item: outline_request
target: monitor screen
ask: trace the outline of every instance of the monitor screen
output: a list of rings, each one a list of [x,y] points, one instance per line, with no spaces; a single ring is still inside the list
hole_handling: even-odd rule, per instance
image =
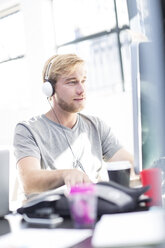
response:
[[[163,1],[148,0],[142,1],[138,0],[136,1],[128,1],[128,7],[130,19],[130,28],[135,32],[141,32],[145,38],[132,43],[131,48],[132,85],[133,99],[133,111],[134,133],[134,147],[135,167],[135,171],[138,172],[142,170],[153,166],[154,161],[165,155],[165,101],[165,79],[164,70],[165,66],[164,59],[164,14],[162,10],[164,10]],[[132,7],[136,2],[136,6]]]

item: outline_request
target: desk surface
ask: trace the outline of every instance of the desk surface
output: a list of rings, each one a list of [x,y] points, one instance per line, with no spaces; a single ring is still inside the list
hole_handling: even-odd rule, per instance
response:
[[[1,218],[0,221],[0,247],[2,247],[1,244],[1,238],[6,236],[4,235],[6,234],[10,234],[15,233],[19,231],[25,230],[30,230],[34,229],[36,231],[37,228],[39,232],[40,230],[42,235],[43,234],[42,229],[52,230],[53,231],[55,229],[69,229],[74,230],[74,228],[72,222],[69,218],[66,219],[60,224],[56,227],[54,228],[51,227],[31,224],[29,224],[23,220],[21,215],[17,214],[10,214],[5,217],[6,218]],[[76,245],[70,246],[68,247],[77,248],[92,248],[91,241],[91,237],[87,237],[89,238],[85,238],[82,242],[77,243]],[[13,246],[16,248],[20,248],[20,246]]]
[[[42,226],[30,225],[23,220],[22,221],[22,216],[18,215],[19,214],[15,215],[9,214],[11,215],[6,216],[6,218],[2,219],[0,219],[0,235],[2,238],[4,234],[10,233],[21,230],[31,228],[38,228],[38,230],[42,230]],[[93,247],[91,243],[91,237],[89,237],[87,238],[81,242],[77,243],[76,245],[70,246],[68,247],[73,248],[91,248]],[[64,222],[56,227],[57,228],[73,229],[73,226],[71,221],[69,220],[71,219],[65,219]],[[152,247],[153,248],[164,248],[165,246],[164,244],[155,245],[151,245],[151,244],[147,246],[140,246],[140,248]],[[1,241],[0,243],[0,248],[1,246]],[[19,245],[18,248],[20,248]],[[136,248],[136,246],[133,247]],[[128,246],[126,247],[128,248]],[[132,246],[130,247],[132,248]],[[138,245],[137,247],[139,247]]]

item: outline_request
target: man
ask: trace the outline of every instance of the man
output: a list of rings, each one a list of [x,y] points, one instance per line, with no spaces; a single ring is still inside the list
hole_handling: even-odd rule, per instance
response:
[[[113,134],[110,128],[105,125],[100,119],[92,116],[88,116],[78,113],[84,108],[86,97],[86,73],[85,62],[75,54],[64,54],[62,55],[56,55],[50,58],[46,63],[43,72],[43,80],[46,87],[46,91],[52,91],[48,97],[51,108],[47,113],[40,116],[34,117],[28,121],[17,124],[15,131],[14,140],[15,154],[17,161],[17,166],[24,192],[26,195],[60,187],[65,184],[68,188],[79,183],[97,182],[101,179],[99,173],[102,168],[102,160],[107,161],[129,160],[133,165],[133,158],[119,143]]]

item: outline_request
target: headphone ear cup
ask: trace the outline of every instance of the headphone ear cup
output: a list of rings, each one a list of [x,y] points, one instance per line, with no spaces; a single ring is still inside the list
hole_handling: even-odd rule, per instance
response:
[[[54,92],[54,87],[52,85],[49,81],[45,82],[44,82],[42,87],[42,91],[44,94],[45,95],[48,97],[49,97],[53,96],[55,91]]]

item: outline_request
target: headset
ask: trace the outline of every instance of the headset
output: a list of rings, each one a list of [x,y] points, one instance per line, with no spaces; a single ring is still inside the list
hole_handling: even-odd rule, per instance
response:
[[[49,80],[49,76],[50,70],[54,61],[56,58],[53,58],[49,63],[47,66],[44,79],[45,83],[44,81],[42,88],[42,91],[47,98],[52,97],[54,95],[55,91],[55,87],[54,87],[52,82]]]

